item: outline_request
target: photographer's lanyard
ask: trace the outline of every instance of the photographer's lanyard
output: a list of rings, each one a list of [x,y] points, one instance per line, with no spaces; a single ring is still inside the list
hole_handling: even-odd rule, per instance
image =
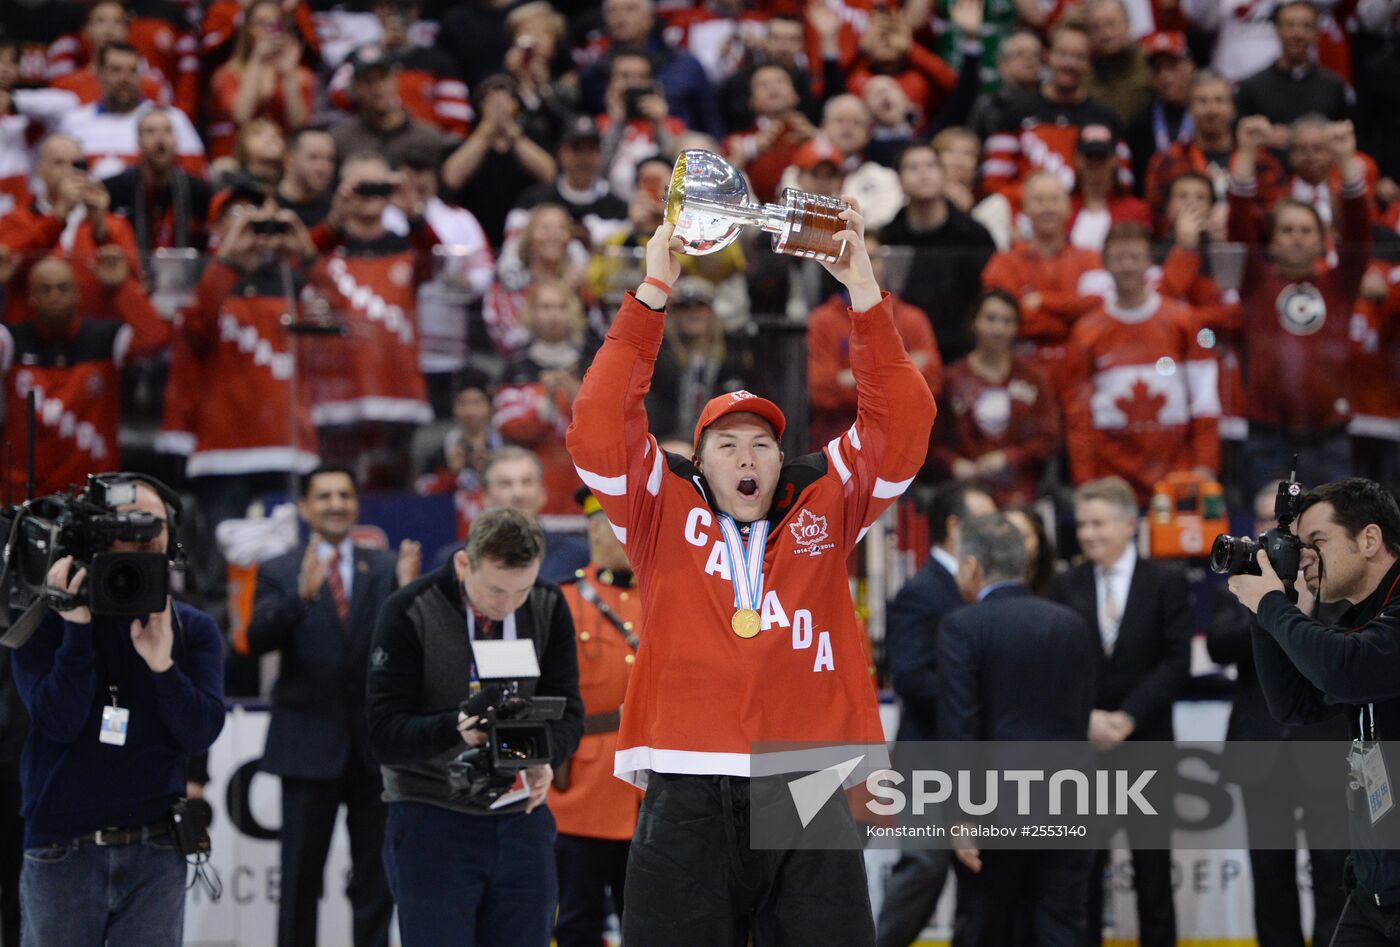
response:
[[[1368,703],[1365,710],[1359,710],[1359,727],[1362,739],[1354,740],[1348,760],[1350,771],[1350,784],[1353,789],[1362,789],[1365,794],[1370,821],[1373,825],[1395,806],[1380,743],[1376,740],[1373,703]]]
[[[473,642],[477,640],[475,617],[476,612],[469,600],[463,585],[459,581],[459,591],[466,618],[466,624],[469,641]],[[499,640],[516,640],[518,636],[516,625],[515,614],[511,613],[501,624],[501,629]],[[473,693],[480,687],[480,681],[476,661],[472,659],[469,680]]]

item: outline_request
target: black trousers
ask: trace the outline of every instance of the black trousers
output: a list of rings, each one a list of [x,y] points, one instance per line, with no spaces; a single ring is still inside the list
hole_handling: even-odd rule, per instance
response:
[[[1140,849],[1134,848],[1130,851],[1141,947],[1176,947],[1176,927],[1171,874],[1171,851],[1164,848]],[[1087,924],[1085,942],[1090,947],[1102,947],[1103,882],[1108,856],[1106,849],[1092,853],[1092,863],[1087,873],[1086,918]]]
[[[20,907],[19,882],[23,859],[23,821],[19,814],[21,802],[21,787],[17,780],[0,780],[0,947],[18,947],[20,930]]]
[[[554,933],[557,947],[598,947],[602,942],[609,912],[608,896],[620,918],[624,910],[624,888],[630,841],[602,839],[560,834],[554,843],[559,887],[558,913]]]
[[[340,806],[345,804],[351,846],[352,868],[346,891],[353,909],[353,940],[355,947],[387,947],[393,907],[382,860],[386,807],[381,800],[382,781],[378,774],[348,766],[341,778],[333,780],[282,779],[281,879],[278,924],[278,947],[316,947],[318,909],[323,890],[325,862]]]
[[[1304,947],[1297,877],[1295,850],[1250,850],[1249,855],[1253,877],[1255,926],[1260,947]],[[1247,827],[1252,838],[1264,833],[1255,826],[1274,828],[1296,823],[1295,810],[1301,804],[1308,813],[1307,821],[1336,812],[1336,824],[1329,830],[1330,837],[1341,837],[1346,832],[1345,801],[1341,793],[1321,791],[1317,799],[1307,799],[1285,788],[1304,786],[1302,775],[1279,771],[1270,778],[1241,786]],[[1330,943],[1346,898],[1342,877],[1347,851],[1313,849],[1309,849],[1315,921],[1310,942],[1317,947]]]
[[[1095,853],[1080,851],[982,851],[982,871],[974,873],[958,865],[958,916],[952,940],[953,947],[997,947],[1019,943],[1045,947],[1075,947],[1084,941],[1086,929],[1086,885],[1089,881],[1088,866]]]
[[[886,885],[877,927],[876,947],[906,947],[916,941],[935,911],[954,859],[951,849],[929,849],[904,852],[894,866]]]
[[[1369,893],[1355,889],[1348,896],[1329,947],[1392,947],[1400,944],[1400,907],[1392,906],[1385,908],[1378,907]]]
[[[858,850],[754,850],[749,846],[750,782],[740,777],[652,774],[629,853],[626,908],[623,919],[623,943],[637,947],[733,947],[836,943],[845,947],[871,947],[875,938],[862,853]],[[850,820],[843,794],[837,793],[828,804]]]

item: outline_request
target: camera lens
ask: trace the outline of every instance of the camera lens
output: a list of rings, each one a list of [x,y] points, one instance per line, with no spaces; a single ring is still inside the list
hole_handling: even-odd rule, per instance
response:
[[[121,603],[133,601],[140,597],[146,588],[146,576],[142,569],[133,564],[124,562],[116,565],[107,572],[104,591],[108,600],[117,603]]]
[[[1216,573],[1228,573],[1235,541],[1231,536],[1223,534],[1216,537],[1212,545],[1209,564],[1212,571]]]

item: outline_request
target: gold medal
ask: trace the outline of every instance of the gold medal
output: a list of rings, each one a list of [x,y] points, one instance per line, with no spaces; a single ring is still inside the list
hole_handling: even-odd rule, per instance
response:
[[[742,638],[747,639],[754,637],[759,633],[761,624],[759,613],[753,609],[744,608],[735,611],[731,619],[731,627],[735,634]]]

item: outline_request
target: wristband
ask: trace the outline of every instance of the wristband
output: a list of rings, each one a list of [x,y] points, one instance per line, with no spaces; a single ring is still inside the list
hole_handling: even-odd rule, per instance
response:
[[[669,297],[672,292],[672,287],[666,283],[659,279],[651,276],[646,276],[643,281],[643,284],[652,286],[660,290],[664,294]]]

